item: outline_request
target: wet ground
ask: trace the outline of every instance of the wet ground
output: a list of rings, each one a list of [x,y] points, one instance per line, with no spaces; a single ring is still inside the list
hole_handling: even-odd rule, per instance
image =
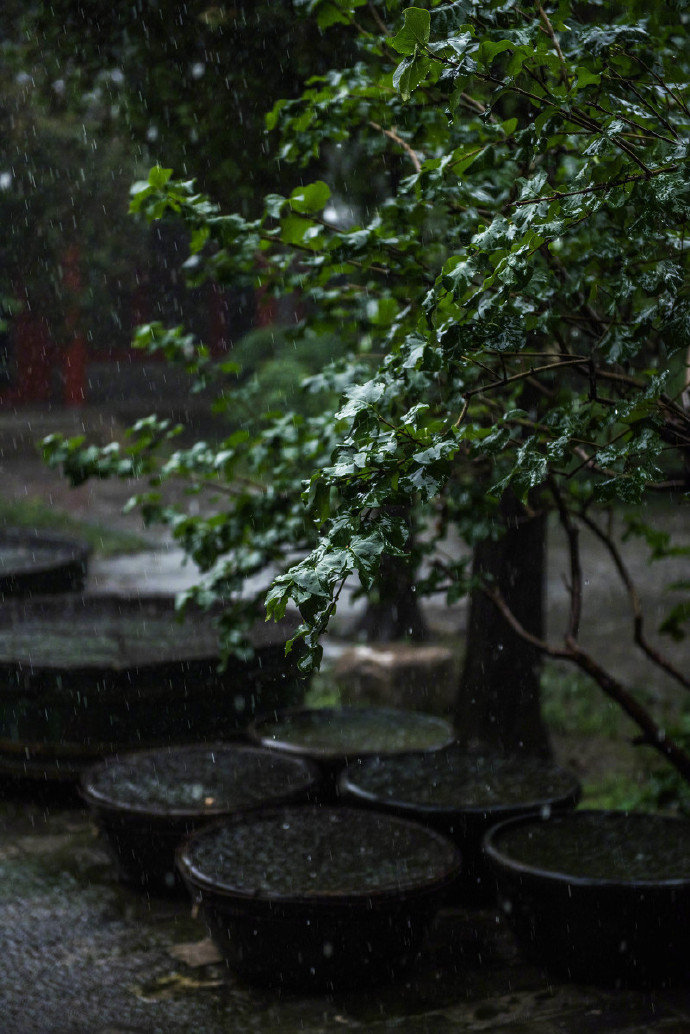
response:
[[[87,815],[77,807],[52,802],[42,805],[7,790],[0,811],[0,1028],[3,1034],[232,1034],[282,1032],[286,1034],[325,1034],[349,1029],[381,1034],[453,1034],[463,1032],[506,1034],[637,1034],[644,1032],[690,1033],[690,992],[682,989],[648,992],[559,983],[521,958],[498,911],[447,909],[439,915],[415,968],[399,983],[326,997],[279,996],[276,992],[250,989],[210,955],[203,921],[193,917],[189,900],[146,897],[121,885]]]

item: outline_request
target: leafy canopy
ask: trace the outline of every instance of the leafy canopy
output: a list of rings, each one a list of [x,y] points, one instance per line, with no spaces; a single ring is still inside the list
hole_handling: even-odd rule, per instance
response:
[[[446,590],[452,599],[470,586],[462,563],[444,559],[435,547],[452,523],[470,543],[495,532],[497,500],[510,489],[529,511],[547,506],[577,518],[601,503],[640,504],[649,492],[687,493],[690,414],[683,400],[690,335],[687,227],[690,200],[687,13],[683,5],[596,2],[521,5],[503,0],[431,2],[405,9],[395,0],[298,0],[325,31],[332,24],[351,26],[357,59],[309,80],[300,99],[279,102],[266,119],[281,162],[293,164],[299,183],[289,195],[269,194],[257,220],[224,214],[205,196],[159,167],[133,191],[132,209],[150,220],[179,217],[191,232],[190,276],[249,283],[272,293],[300,292],[308,316],[291,331],[296,336],[335,332],[353,356],[307,386],[328,389],[339,402],[311,424],[281,414],[221,445],[156,460],[161,434],[140,426],[128,454],[89,452],[82,442],[51,441],[46,451],[75,477],[136,468],[162,480],[177,474],[233,486],[212,530],[200,519],[166,516],[192,554],[244,575],[252,549],[257,565],[293,549],[296,561],[278,574],[266,598],[269,616],[280,617],[291,600],[300,608],[310,664],[346,579],[354,572],[370,588],[383,555],[408,553],[408,507],[426,521],[429,562],[418,591]],[[323,180],[309,182],[309,167],[327,149],[356,161],[389,184],[384,201],[355,219]],[[259,495],[246,492],[238,474],[265,456]],[[666,630],[682,636],[683,604]],[[198,346],[193,352],[200,374],[208,358]],[[630,533],[651,533],[641,521],[630,523]],[[270,532],[263,510],[277,523]]]

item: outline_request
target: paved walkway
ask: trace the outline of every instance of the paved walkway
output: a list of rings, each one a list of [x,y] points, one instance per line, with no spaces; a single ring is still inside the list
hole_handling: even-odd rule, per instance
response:
[[[690,1033],[690,996],[686,988],[653,993],[569,984],[554,979],[522,958],[500,914],[490,909],[474,911],[452,908],[440,913],[414,971],[394,984],[322,997],[286,996],[246,987],[226,968],[193,948],[208,936],[202,921],[192,916],[189,901],[147,898],[118,885],[112,866],[84,812],[52,803],[40,805],[6,793],[0,804],[0,1029],[3,1034],[329,1034],[339,1031],[361,1031],[370,1034],[679,1034]]]

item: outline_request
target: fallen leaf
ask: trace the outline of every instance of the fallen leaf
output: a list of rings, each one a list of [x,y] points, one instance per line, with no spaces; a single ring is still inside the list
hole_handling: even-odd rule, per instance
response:
[[[145,1002],[152,1002],[172,998],[177,995],[200,990],[214,988],[222,986],[224,982],[220,979],[197,979],[177,973],[171,973],[144,985],[136,985],[131,988],[136,997]]]
[[[177,960],[192,968],[200,967],[221,962],[222,956],[213,942],[209,937],[200,941],[181,943],[168,948],[168,954]]]

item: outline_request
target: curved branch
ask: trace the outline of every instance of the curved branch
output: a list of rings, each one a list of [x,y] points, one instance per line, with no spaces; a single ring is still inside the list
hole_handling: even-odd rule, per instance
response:
[[[558,659],[562,659],[574,664],[593,679],[610,699],[620,706],[642,732],[642,742],[651,746],[671,764],[686,782],[690,783],[690,757],[654,720],[650,713],[630,692],[625,686],[607,672],[571,637],[566,637],[564,648],[556,647],[528,632],[514,616],[499,591],[493,587],[484,587],[483,592],[495,604],[505,619],[517,634],[547,656]]]
[[[569,546],[569,556],[571,579],[569,591],[571,601],[568,630],[566,638],[575,642],[579,633],[582,607],[582,575],[580,557],[578,529],[574,526],[561,494],[554,479],[550,480],[550,488],[558,509],[560,522],[566,534]]]
[[[634,641],[650,660],[677,681],[684,688],[690,691],[690,679],[679,670],[648,642],[644,633],[644,617],[641,606],[639,595],[625,564],[621,554],[613,540],[600,528],[596,522],[583,513],[578,513],[577,518],[584,523],[607,549],[622,581],[628,593],[633,613],[634,631]]]
[[[373,128],[383,134],[401,147],[407,154],[414,166],[417,173],[421,173],[421,164],[417,155],[409,143],[400,137],[395,131],[395,129],[386,129],[374,121],[369,120],[368,124]]]

